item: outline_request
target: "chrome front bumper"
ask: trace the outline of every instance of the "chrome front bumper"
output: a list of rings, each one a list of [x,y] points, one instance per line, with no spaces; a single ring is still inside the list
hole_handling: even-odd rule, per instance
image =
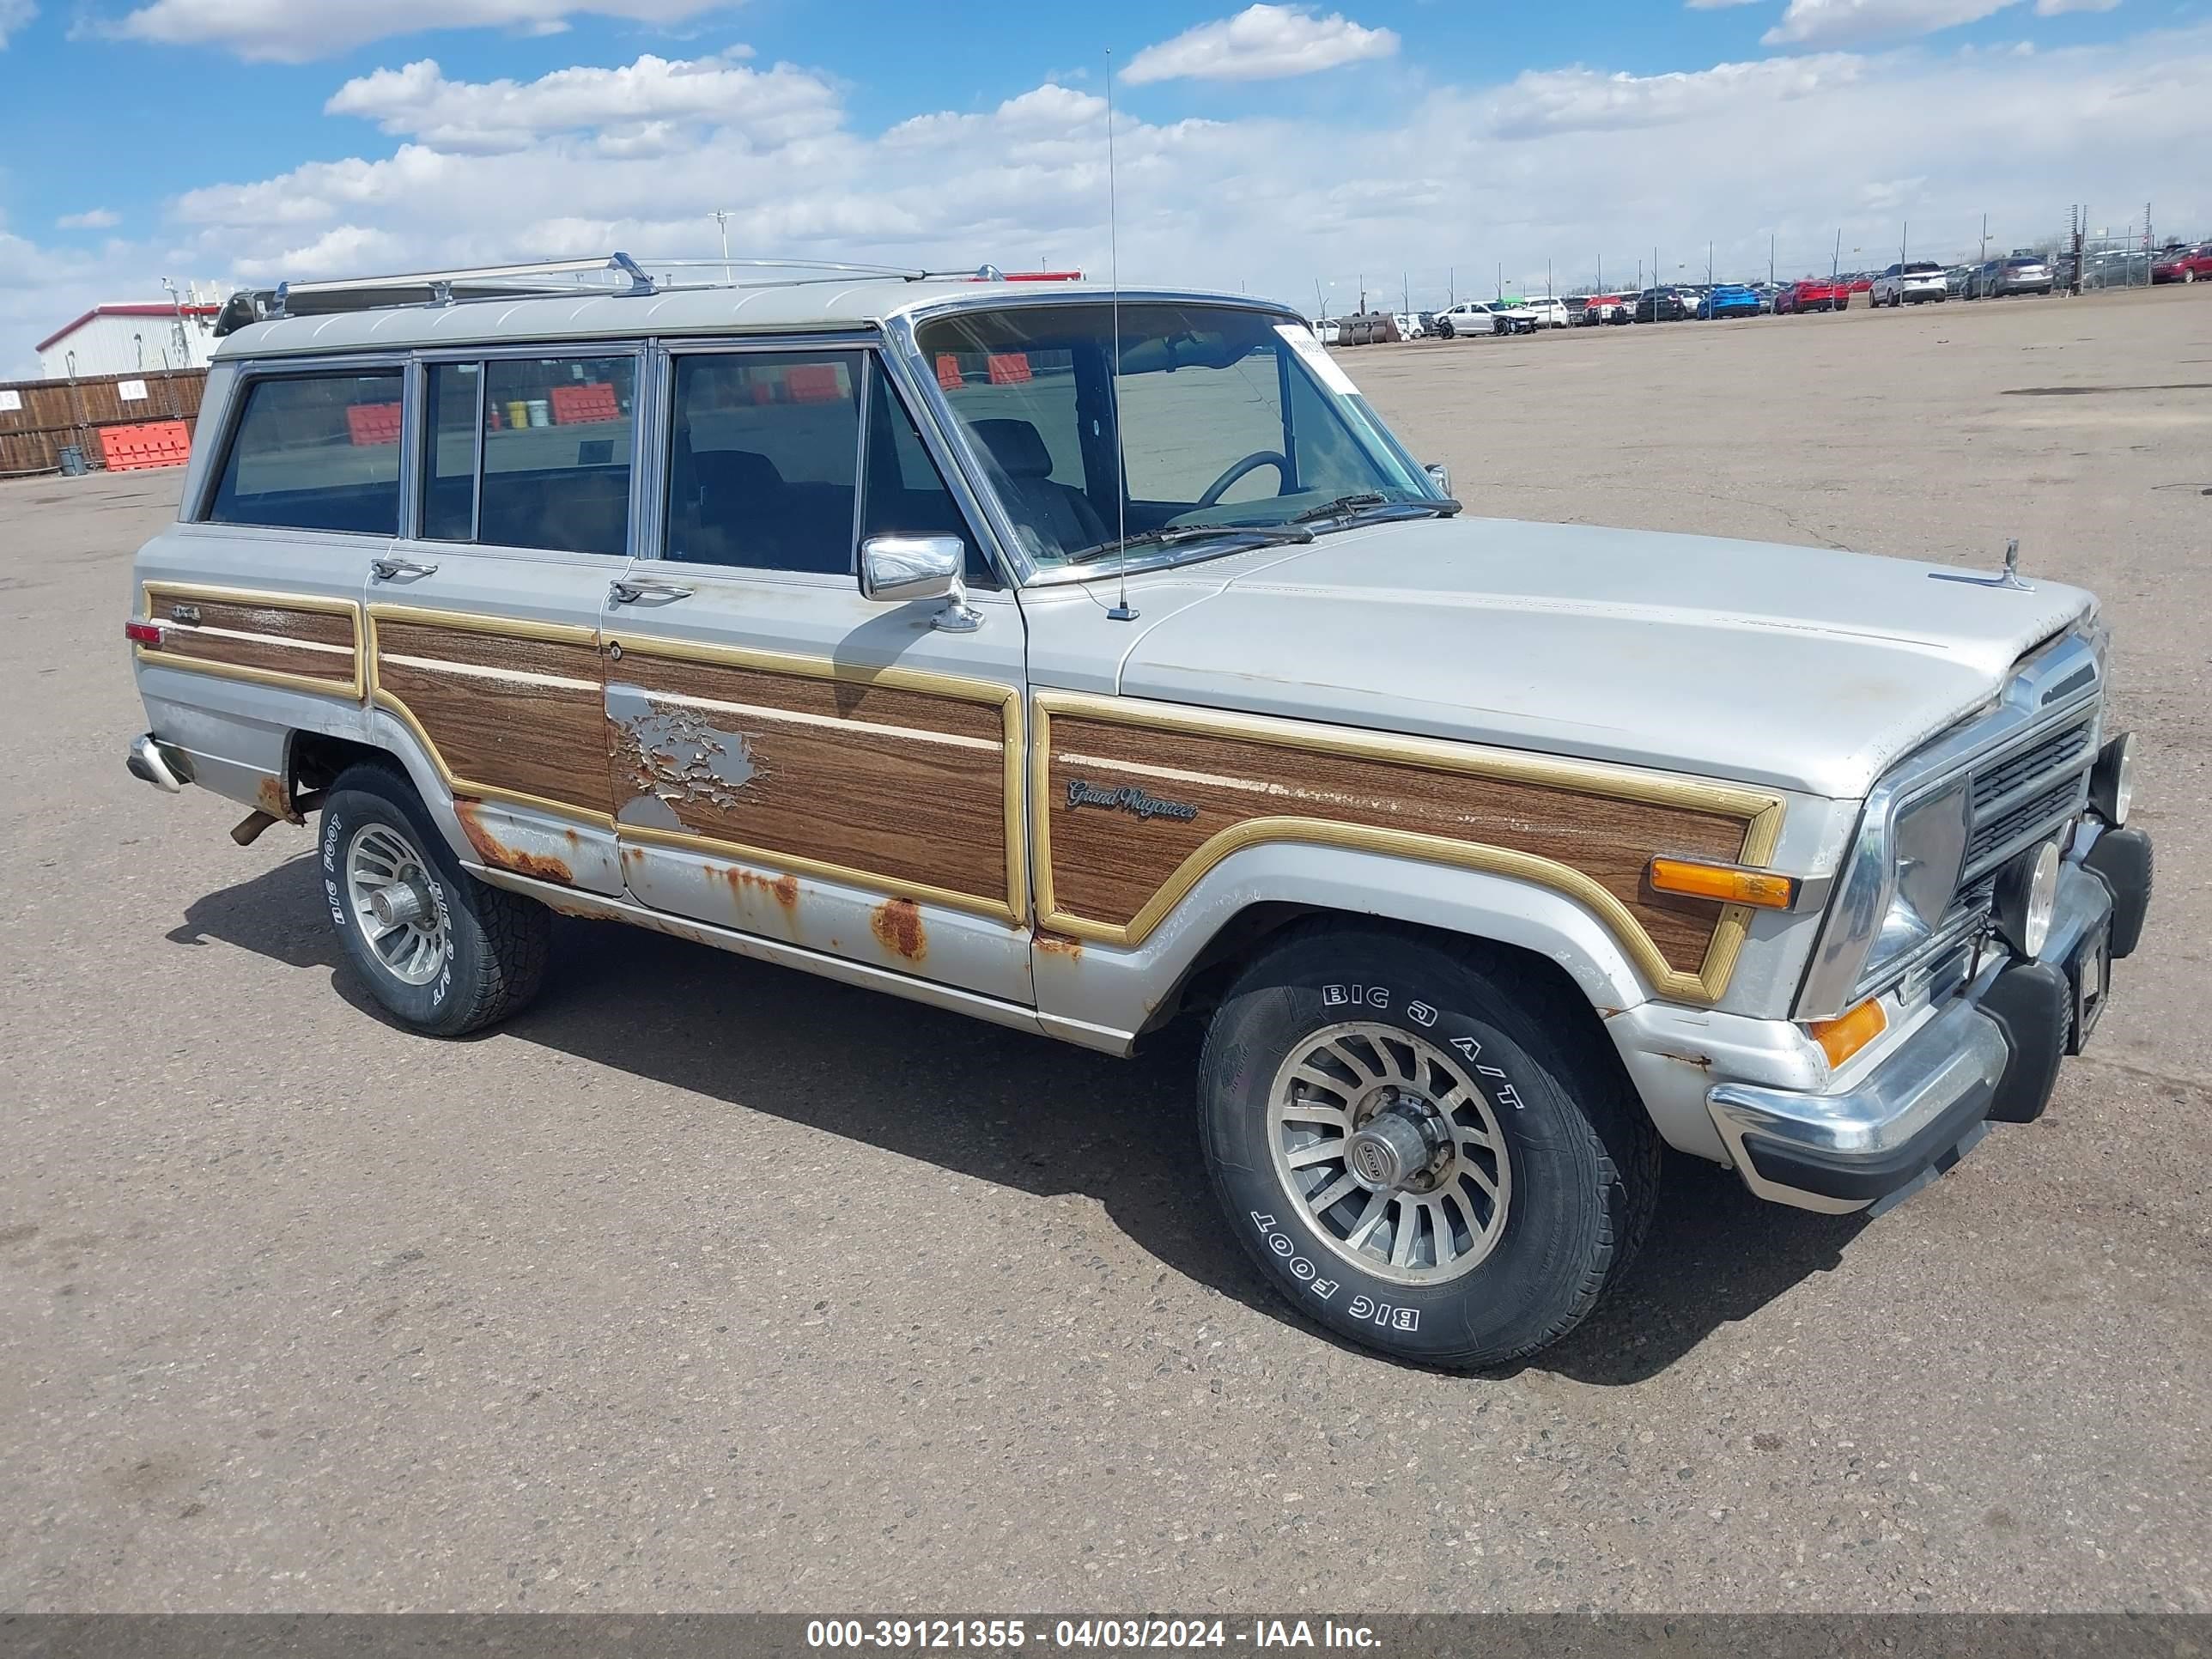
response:
[[[2038,1071],[2055,1072],[2059,1054],[2078,1048],[2081,1033],[2070,1030],[2071,1002],[2037,1020],[2038,1030],[2022,1034],[2017,1005],[2000,1012],[1991,998],[2002,978],[2029,965],[1997,948],[1947,1004],[1854,1083],[1833,1093],[1812,1093],[1735,1083],[1717,1084],[1707,1094],[1707,1109],[1732,1161],[1753,1193],[1802,1208],[1838,1213],[1893,1203],[1949,1168],[1986,1133],[1990,1110],[2024,1081],[2039,1112],[2048,1091]],[[2112,921],[2114,896],[2100,877],[2070,860],[2063,868],[2057,911],[2042,953],[2025,977],[2047,997],[2054,974],[2071,987],[2084,946],[2095,955],[2100,998],[2104,969],[2098,948]]]

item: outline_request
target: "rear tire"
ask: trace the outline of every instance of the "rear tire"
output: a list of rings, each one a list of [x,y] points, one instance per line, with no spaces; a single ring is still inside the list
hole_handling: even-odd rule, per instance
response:
[[[331,787],[321,812],[318,857],[326,908],[353,968],[376,1000],[404,1024],[428,1035],[453,1037],[483,1028],[522,1008],[542,984],[550,947],[551,912],[533,900],[487,885],[465,872],[410,783],[393,769],[366,763],[348,769]]]
[[[1358,1345],[1402,1360],[1460,1370],[1507,1364],[1559,1340],[1588,1316],[1640,1245],[1656,1208],[1661,1146],[1646,1114],[1578,998],[1531,973],[1510,953],[1413,933],[1331,927],[1297,933],[1247,968],[1217,1011],[1201,1058],[1199,1105],[1207,1170],[1237,1238],[1274,1287],[1299,1310]],[[1355,1130],[1395,1140],[1395,1176],[1360,1170]]]

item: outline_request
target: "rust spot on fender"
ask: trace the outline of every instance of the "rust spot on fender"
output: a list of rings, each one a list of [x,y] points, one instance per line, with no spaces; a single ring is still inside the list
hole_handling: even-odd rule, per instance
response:
[[[257,787],[257,803],[258,809],[272,817],[283,820],[296,826],[305,823],[305,819],[293,804],[289,788],[282,780],[270,775],[262,779]]]
[[[799,898],[799,884],[794,875],[788,873],[772,878],[757,874],[733,866],[722,870],[722,877],[741,904],[749,894],[756,891],[766,893],[790,916],[795,917]]]
[[[1681,1054],[1659,1049],[1658,1054],[1663,1058],[1690,1066],[1699,1070],[1710,1072],[1714,1063],[1711,1056],[1695,1054]]]
[[[1039,931],[1033,937],[1034,947],[1040,952],[1064,957],[1072,962],[1080,960],[1084,949],[1082,942],[1074,938]]]
[[[495,836],[482,821],[479,804],[456,800],[455,811],[465,835],[483,861],[532,878],[567,885],[574,885],[573,872],[568,865],[558,859],[506,846]]]
[[[920,963],[927,957],[927,945],[918,908],[911,900],[894,897],[876,907],[871,915],[871,928],[876,939],[886,950],[911,963]]]

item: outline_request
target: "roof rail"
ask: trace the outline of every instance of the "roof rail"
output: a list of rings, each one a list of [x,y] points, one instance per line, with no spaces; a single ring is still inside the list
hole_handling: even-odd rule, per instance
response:
[[[659,285],[631,256],[617,251],[607,256],[375,276],[280,283],[272,289],[237,291],[223,307],[213,331],[218,338],[258,321],[409,306],[447,306],[472,301],[595,292],[646,296],[678,286],[720,287],[782,286],[859,276],[915,282],[934,279],[1007,280],[992,265],[957,272],[800,258],[703,259],[653,262],[668,278]],[[678,284],[676,271],[718,271],[721,279]],[[611,273],[627,281],[623,289],[596,288],[587,280]],[[738,281],[738,271],[789,273],[752,283]],[[1042,274],[1055,279],[1072,273]],[[1027,273],[1015,280],[1036,280]]]

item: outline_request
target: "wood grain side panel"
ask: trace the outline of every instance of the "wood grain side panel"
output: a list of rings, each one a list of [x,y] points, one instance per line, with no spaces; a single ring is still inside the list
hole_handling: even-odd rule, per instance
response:
[[[896,726],[927,733],[949,733],[996,744],[1003,739],[1002,710],[994,704],[873,684],[863,680],[812,677],[736,665],[653,658],[647,650],[630,647],[624,653],[622,678],[642,690],[677,694],[808,715]]]
[[[233,603],[161,594],[152,601],[153,619],[172,629],[180,626],[174,615],[179,606],[198,613],[198,627],[343,647],[349,653],[355,648],[355,621],[352,616],[335,612],[293,609],[276,605]]]
[[[919,884],[1003,903],[1009,887],[1005,827],[1006,763],[1001,711],[961,699],[900,691],[895,710],[880,690],[833,702],[842,685],[713,665],[649,661],[633,651],[623,658],[610,690],[608,732],[618,824],[689,835],[842,868],[889,885]],[[911,724],[924,713],[936,717],[933,727]],[[766,709],[784,709],[803,718],[775,718]]]
[[[1723,913],[1718,904],[1668,898],[1649,891],[1644,876],[1651,854],[1664,852],[1727,861],[1741,855],[1747,823],[1741,817],[1364,757],[1310,753],[1235,737],[1155,732],[1062,714],[1051,720],[1048,805],[1055,904],[1062,913],[1115,926],[1127,925],[1200,846],[1222,831],[1252,818],[1293,817],[1443,837],[1543,857],[1582,872],[1625,904],[1672,968],[1697,973]],[[1112,806],[1069,805],[1071,782],[1109,791],[1132,786],[1155,798],[1197,807],[1196,817],[1144,817]]]
[[[313,648],[320,641],[300,642],[273,635],[241,638],[242,632],[210,632],[204,623],[199,628],[165,621],[161,644],[142,647],[149,659],[175,659],[297,676],[330,683],[335,689],[353,691],[358,657],[352,647],[349,631],[343,651]],[[343,618],[325,617],[317,620],[343,622]]]
[[[453,665],[517,674],[572,679],[598,687],[601,681],[600,652],[595,644],[538,639],[380,618],[375,629],[380,661],[397,656],[429,659]]]
[[[579,806],[600,814],[611,811],[599,653],[589,645],[512,638],[433,625],[379,621],[375,684],[380,695],[402,704],[437,750],[452,775],[461,782]]]

